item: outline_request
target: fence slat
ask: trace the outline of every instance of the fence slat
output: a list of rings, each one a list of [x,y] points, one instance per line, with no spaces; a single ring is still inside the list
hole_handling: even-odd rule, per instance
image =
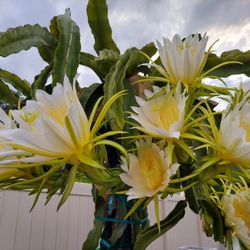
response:
[[[0,240],[1,244],[0,246],[0,250],[14,250],[14,246],[15,240],[14,242],[16,232],[16,228],[17,216],[18,206],[20,193],[18,192],[5,191],[4,197],[2,203],[3,201],[2,212],[1,220],[0,229],[1,227],[0,234]]]
[[[59,200],[59,198],[56,194],[46,206],[45,209],[46,214],[44,230],[44,243],[43,250],[55,250],[56,248],[56,238],[57,230],[56,232],[57,226],[57,219],[58,214],[56,211]]]
[[[79,203],[79,196],[71,196],[69,199],[69,214],[68,233],[68,249],[73,250],[79,250],[77,246],[78,236],[78,227],[79,219],[78,215]]]
[[[43,194],[41,194],[39,199],[33,211],[32,210],[32,214],[31,218],[32,218],[31,224],[29,250],[43,250],[44,236],[45,213],[44,202],[45,204],[45,195]]]
[[[16,221],[17,219],[16,230],[15,241],[15,245],[14,249],[17,250],[25,250],[29,249],[30,230],[31,226],[31,213],[29,213],[29,211],[32,205],[33,199],[33,197],[28,196],[26,192],[20,192],[20,195],[19,208],[17,212],[17,216]]]
[[[67,249],[68,245],[68,229],[69,211],[69,202],[67,201],[60,209],[58,213],[57,221],[57,225],[56,232],[57,232],[56,239],[56,246],[55,250],[69,250]]]

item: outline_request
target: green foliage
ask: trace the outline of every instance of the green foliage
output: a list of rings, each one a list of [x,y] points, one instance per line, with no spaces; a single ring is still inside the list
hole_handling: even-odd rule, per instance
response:
[[[126,51],[112,68],[107,76],[105,80],[104,89],[104,100],[105,102],[111,98],[114,94],[124,90],[124,86],[123,82],[125,78],[127,69],[130,64],[130,61],[132,57],[133,53],[139,51],[135,48],[131,48]],[[122,130],[124,126],[123,98],[119,98],[121,99],[117,100],[116,105],[111,106],[109,110],[108,109],[107,117],[110,121],[110,124],[113,130]]]
[[[28,96],[30,95],[30,87],[28,82],[24,80],[21,79],[21,78],[14,74],[2,69],[0,69],[0,79],[10,84],[16,89],[20,91],[23,95]]]
[[[9,87],[1,80],[0,81],[0,96],[1,100],[6,101],[8,103],[13,104],[17,104],[18,100],[18,99],[13,92],[14,91],[11,91]]]
[[[7,56],[16,53],[20,52],[22,50],[27,50],[31,48],[32,47],[51,46],[52,47],[56,46],[56,41],[46,28],[42,28],[40,25],[36,24],[34,25],[27,25],[15,28],[12,28],[0,34],[0,56],[6,57]]]
[[[208,200],[200,200],[199,202],[203,210],[202,213],[205,217],[204,220],[208,225],[205,229],[207,228],[208,229],[207,234],[209,236],[211,236],[212,233],[213,232],[215,242],[216,241],[220,241],[218,242],[224,243],[224,226],[222,217],[219,209],[218,208],[212,201]],[[212,232],[210,230],[212,229]]]
[[[149,55],[147,56],[151,57],[155,54],[157,50],[154,44],[155,43],[148,43],[135,53],[133,55],[131,59],[130,58],[130,63],[128,68],[127,70],[127,74],[130,75],[130,76],[135,74],[138,73],[138,66],[144,63],[148,63],[148,58],[143,54]]]
[[[88,117],[91,113],[95,104],[100,97],[103,96],[103,85],[99,83],[95,83],[87,87],[86,87],[80,90],[79,97],[79,99]]]
[[[45,89],[45,84],[47,83],[47,79],[48,79],[52,71],[53,67],[53,62],[52,62],[44,68],[40,73],[40,74],[36,76],[34,82],[32,83],[31,90],[31,94],[34,99],[36,91],[38,89]]]
[[[94,71],[97,76],[103,81],[105,80],[106,74],[107,73],[105,68],[102,64],[98,62],[96,57],[90,54],[85,52],[81,52],[80,55],[80,64],[89,68]]]
[[[175,207],[169,214],[165,219],[160,222],[161,232],[159,232],[157,223],[141,231],[138,235],[137,239],[135,243],[134,250],[143,250],[147,248],[152,242],[165,233],[170,229],[176,225],[184,216],[185,215],[186,201],[179,201]]]
[[[80,47],[81,49],[80,40],[80,33],[79,28],[74,21],[73,22],[70,16],[70,10],[66,10],[64,15],[58,16],[57,20],[58,28],[60,33],[57,47],[55,51],[53,78],[53,82],[54,84],[58,82],[62,83],[66,74],[71,82],[72,82],[77,70],[80,60]]]
[[[225,62],[236,61],[243,63],[241,64],[229,64],[221,67],[211,72],[209,75],[215,75],[221,77],[226,77],[235,74],[245,74],[250,77],[250,50],[243,52],[239,50],[235,49],[236,50],[227,51],[222,53],[221,56],[217,56],[216,54],[212,53],[209,55],[205,66],[204,71],[210,69],[215,66]]]
[[[112,33],[110,25],[108,19],[108,12],[107,7],[106,0],[90,0],[88,1],[87,10],[88,22],[92,32],[94,36],[95,42],[94,47],[97,53],[104,49],[107,49],[115,51],[119,53],[119,50],[112,38]]]

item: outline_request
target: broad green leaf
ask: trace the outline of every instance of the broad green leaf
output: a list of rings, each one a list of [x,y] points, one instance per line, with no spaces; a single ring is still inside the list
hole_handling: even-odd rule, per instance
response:
[[[112,68],[107,76],[105,80],[104,89],[104,102],[107,102],[114,94],[124,90],[124,86],[123,82],[125,78],[127,69],[130,63],[130,59],[132,58],[133,53],[137,52],[137,48],[131,48],[126,51]],[[110,119],[110,124],[113,130],[122,130],[124,126],[124,119],[123,102],[123,98],[119,98],[116,102],[116,104],[111,106],[108,111],[107,114],[107,118]]]
[[[105,76],[109,73],[111,68],[115,65],[115,63],[119,60],[120,56],[118,53],[112,50],[104,49],[99,52],[99,57],[98,55],[97,59],[96,59],[100,69],[101,66],[102,71],[105,75]]]
[[[186,202],[184,201],[179,201],[175,207],[169,214],[165,219],[160,222],[161,231],[159,234],[157,223],[145,229],[140,232],[135,243],[134,250],[143,250],[147,248],[152,242],[165,233],[170,229],[176,225],[184,216],[185,214]]]
[[[2,69],[0,69],[0,79],[12,85],[13,87],[22,92],[25,96],[29,96],[30,94],[30,86],[28,82],[22,79],[16,75],[12,73]]]
[[[0,33],[0,56],[6,57],[7,56],[11,54],[20,52],[22,50],[27,50],[33,47],[47,46],[54,47],[56,46],[56,41],[46,28],[44,28],[37,24],[33,25],[27,25],[9,29],[6,32]]]
[[[49,26],[51,34],[53,35],[56,40],[58,40],[60,35],[60,32],[58,28],[58,24],[57,20],[58,16],[54,16],[51,20],[50,22],[50,26]]]
[[[115,52],[116,51],[105,49],[104,49],[100,51],[99,54],[98,58],[96,59],[99,61],[107,61],[114,62],[118,61],[120,56],[119,53]]]
[[[45,62],[49,63],[53,60],[54,56],[55,48],[47,46],[42,46],[38,48],[38,50],[39,54]]]
[[[84,109],[88,116],[90,114],[93,107],[97,100],[103,95],[103,91],[102,88],[103,88],[102,84],[96,83],[95,83],[86,88],[80,89],[79,94],[79,99]]]
[[[38,51],[43,60],[49,63],[54,59],[55,48],[53,47],[46,46],[42,46],[38,48]],[[59,35],[60,33],[57,26],[58,25],[57,20],[58,16],[55,16],[51,19],[50,24],[50,31],[56,41],[57,43],[58,41]]]
[[[199,202],[201,206],[212,219],[212,222],[211,227],[213,228],[214,240],[219,242],[224,243],[224,229],[223,220],[220,212],[216,205],[211,201],[207,200],[200,200]]]
[[[16,104],[18,103],[18,99],[15,95],[5,83],[1,80],[0,81],[0,98],[2,101],[6,101],[7,103]]]
[[[80,64],[84,66],[88,67],[94,71],[99,78],[103,81],[104,81],[107,73],[106,68],[103,64],[97,61],[97,57],[94,56],[90,54],[85,52],[81,52],[80,55]]]
[[[46,82],[47,84],[47,79],[48,79],[52,71],[53,67],[53,62],[52,62],[44,68],[39,75],[36,76],[34,81],[31,86],[31,94],[33,98],[35,97],[35,93],[37,89],[44,89]]]
[[[88,1],[87,10],[88,22],[92,32],[94,36],[95,42],[94,47],[96,52],[99,53],[99,51],[104,50],[102,49],[107,49],[115,51],[119,53],[119,50],[112,38],[112,33],[110,25],[108,19],[108,11],[107,7],[106,0],[90,0]]]
[[[130,64],[127,71],[128,75],[133,75],[138,72],[138,67],[140,64],[147,63],[149,62],[147,57],[140,52],[142,52],[146,54],[150,57],[151,57],[156,53],[157,49],[154,44],[155,43],[148,43],[150,44],[146,44],[145,46],[138,50],[138,52],[133,55],[131,59]]]
[[[70,10],[68,8],[63,15],[58,16],[57,21],[58,25],[58,29],[60,32],[58,43],[58,45],[55,51],[54,65],[53,70],[53,84],[59,83],[63,83],[65,75],[67,75],[71,83],[73,82],[73,79],[76,74],[77,70],[80,60],[80,51],[81,47],[80,42],[80,33],[79,28],[75,22],[71,18]]]
[[[95,249],[98,247],[99,241],[101,236],[104,223],[104,222],[94,219],[94,225],[93,229],[89,232],[87,237],[84,243],[83,242],[82,250],[86,250]],[[102,217],[106,216],[105,213],[105,202],[103,198],[99,196],[98,197],[98,192],[93,185],[92,192],[93,199],[95,203],[95,214],[94,212],[95,217]]]
[[[227,51],[222,53],[221,56],[217,56],[217,55],[213,53],[209,54],[204,70],[205,72],[215,66],[219,65],[219,64],[231,61],[237,61],[243,63],[242,65],[240,64],[229,64],[221,67],[211,72],[208,76],[209,78],[209,75],[214,75],[222,77],[226,77],[235,74],[245,74],[250,77],[250,50],[243,52],[239,50],[230,50],[232,51]]]

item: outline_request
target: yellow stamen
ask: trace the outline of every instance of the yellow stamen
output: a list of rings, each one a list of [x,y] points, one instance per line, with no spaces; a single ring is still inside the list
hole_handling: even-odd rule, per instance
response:
[[[141,169],[144,178],[144,182],[149,189],[154,189],[160,186],[161,185],[163,180],[164,180],[165,170],[164,164],[161,159],[159,154],[154,148],[150,147],[143,147],[139,152],[138,159],[139,157],[139,165]]]

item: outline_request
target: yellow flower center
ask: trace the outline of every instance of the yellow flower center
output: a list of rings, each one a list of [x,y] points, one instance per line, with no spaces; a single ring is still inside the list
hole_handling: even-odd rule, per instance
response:
[[[153,105],[153,110],[157,112],[158,116],[157,118],[158,118],[156,122],[159,127],[168,130],[170,129],[171,125],[179,120],[179,114],[178,105],[177,101],[173,98],[171,98],[171,99],[161,105],[155,106],[157,105]]]
[[[20,115],[23,121],[30,123],[34,122],[35,121],[39,114],[40,113],[32,112],[27,112],[23,111],[25,112],[21,115]]]
[[[46,112],[49,117],[62,126],[64,126],[65,122],[65,118],[68,112],[68,106],[64,103],[65,104],[58,105],[58,106],[54,108],[54,107],[47,110]]]
[[[243,119],[245,118],[241,117],[240,120],[240,127],[246,131],[246,141],[249,142],[250,142],[250,122],[249,122]]]
[[[250,205],[248,198],[235,198],[233,202],[233,205],[235,213],[234,212],[235,217],[241,218],[244,222],[246,226],[248,229],[249,235],[250,233],[250,214],[249,203]]]
[[[166,169],[162,160],[157,150],[151,147],[144,147],[140,149],[138,157],[139,159],[139,166],[142,174],[144,178],[144,182],[148,189],[154,189],[160,186],[161,186],[162,182],[163,182]]]

